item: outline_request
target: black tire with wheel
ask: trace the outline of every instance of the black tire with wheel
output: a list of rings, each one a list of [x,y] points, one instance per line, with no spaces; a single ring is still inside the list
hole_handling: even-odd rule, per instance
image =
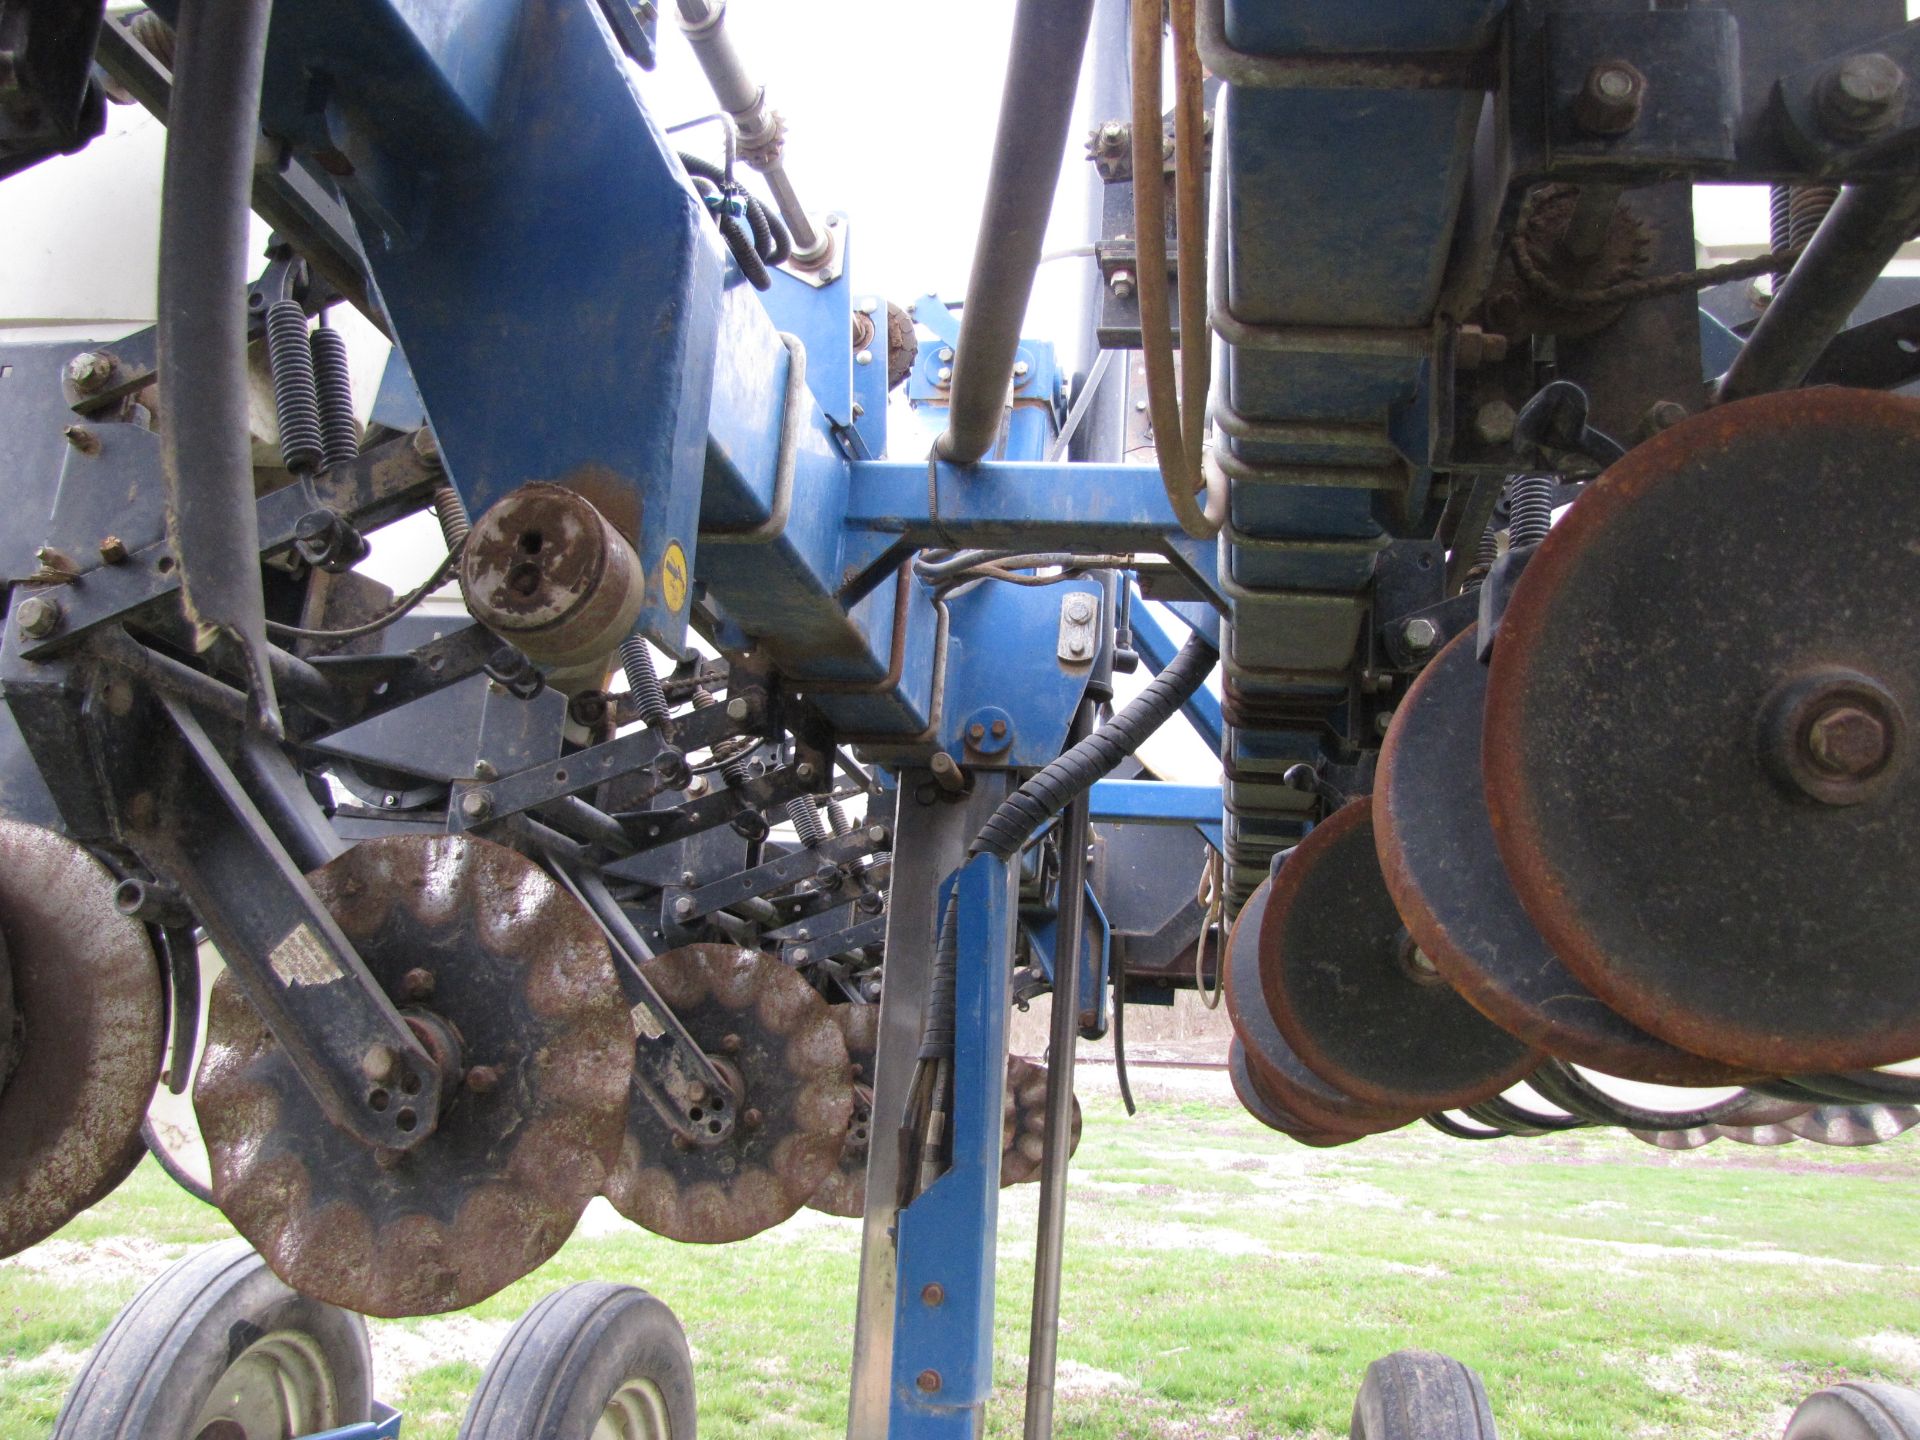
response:
[[[1483,1384],[1474,1370],[1448,1356],[1423,1350],[1401,1350],[1370,1364],[1357,1396],[1350,1428],[1350,1440],[1496,1440],[1496,1430]]]
[[[458,1440],[577,1440],[604,1435],[621,1440],[694,1440],[697,1431],[690,1351],[678,1320],[664,1303],[636,1287],[600,1282],[574,1284],[546,1296],[515,1324],[490,1362],[461,1427]]]
[[[1920,1440],[1920,1392],[1902,1387],[1877,1383],[1846,1382],[1813,1393],[1796,1409],[1785,1431],[1786,1440]]]
[[[53,1440],[288,1440],[371,1418],[372,1385],[368,1338],[362,1317],[298,1294],[282,1283],[244,1241],[218,1244],[181,1260],[151,1282],[122,1310],[81,1369],[54,1424]]]

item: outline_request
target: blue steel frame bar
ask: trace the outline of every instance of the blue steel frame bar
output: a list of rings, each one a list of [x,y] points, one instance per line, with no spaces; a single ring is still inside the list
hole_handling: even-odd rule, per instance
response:
[[[982,1409],[992,1390],[994,1291],[1009,987],[1017,912],[1016,872],[995,856],[980,854],[940,887],[940,914],[948,896],[958,890],[958,956],[951,1168],[897,1216],[897,1258],[889,1440],[969,1440],[979,1433]],[[886,1143],[888,1128],[875,1115],[875,1143]]]
[[[1103,780],[1096,783],[1091,793],[1091,819],[1096,823],[1114,823],[1195,826],[1216,849],[1223,849],[1223,793],[1219,785],[1187,785],[1135,780]]]
[[[1136,589],[1130,612],[1135,649],[1156,674],[1172,662],[1180,647]],[[1221,753],[1224,736],[1224,719],[1219,699],[1210,688],[1202,687],[1181,710],[1215,756]]]

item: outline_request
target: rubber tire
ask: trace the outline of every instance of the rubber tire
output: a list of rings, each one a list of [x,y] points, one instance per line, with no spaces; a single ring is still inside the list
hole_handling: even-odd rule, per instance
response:
[[[1897,1386],[1878,1383],[1847,1382],[1815,1392],[1797,1408],[1786,1427],[1786,1440],[1920,1440],[1920,1392]]]
[[[314,1340],[326,1358],[334,1378],[340,1407],[336,1426],[365,1422],[372,1413],[372,1365],[365,1323],[361,1316],[298,1294],[281,1282],[246,1242],[233,1239],[185,1257],[151,1282],[121,1311],[83,1366],[62,1406],[49,1440],[193,1440],[186,1432],[222,1375],[245,1348],[267,1333],[292,1330]]]
[[[1402,1349],[1370,1364],[1357,1395],[1350,1428],[1350,1440],[1498,1440],[1483,1383],[1473,1369],[1441,1353]]]
[[[631,1379],[648,1379],[658,1386],[666,1406],[673,1440],[696,1440],[696,1411],[691,1357],[682,1327],[668,1305],[634,1286],[584,1281],[553,1292],[534,1305],[512,1328],[489,1363],[459,1431],[457,1440],[580,1440],[590,1434],[616,1389]]]

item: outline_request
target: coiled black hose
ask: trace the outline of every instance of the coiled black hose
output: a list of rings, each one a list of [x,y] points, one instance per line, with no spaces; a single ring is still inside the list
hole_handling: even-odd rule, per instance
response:
[[[723,202],[740,199],[746,220],[746,228],[739,232],[760,264],[760,274],[765,277],[766,267],[783,264],[791,255],[791,237],[782,220],[731,178],[730,168],[681,151],[679,157],[690,175],[708,182],[718,189]],[[771,283],[762,284],[754,278],[754,272],[740,257],[740,242],[728,232],[730,219],[737,230],[739,221],[723,212],[715,217],[743,272],[757,289],[766,290]]]
[[[309,336],[313,371],[317,392],[322,445],[321,468],[328,469],[355,459],[360,451],[359,427],[356,420],[346,342],[340,332],[322,325]]]
[[[990,853],[1007,860],[1043,825],[1115,767],[1199,691],[1218,660],[1217,648],[1196,632],[1171,662],[1151,683],[1107,723],[1028,780],[994,812],[970,848],[970,854]]]
[[[325,448],[313,355],[309,343],[306,314],[298,301],[281,298],[268,307],[265,318],[266,350],[272,379],[282,459],[289,471],[309,474],[320,467]]]
[[[764,292],[771,287],[770,273],[755,247],[753,238],[737,217],[721,212],[716,218],[720,232],[742,274],[755,289]]]

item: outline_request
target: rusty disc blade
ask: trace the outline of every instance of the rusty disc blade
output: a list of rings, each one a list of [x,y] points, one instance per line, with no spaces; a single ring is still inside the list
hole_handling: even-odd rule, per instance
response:
[[[1680,1130],[1628,1130],[1629,1134],[1642,1142],[1665,1150],[1684,1151],[1702,1148],[1722,1138],[1719,1127],[1709,1125]]]
[[[1762,1075],[1864,1068],[1920,1055],[1920,971],[1911,954],[1920,919],[1920,765],[1910,757],[1920,716],[1920,493],[1920,402],[1824,387],[1726,405],[1660,434],[1614,465],[1555,526],[1520,578],[1495,644],[1484,734],[1488,806],[1498,845],[1521,903],[1565,966],[1614,1009],[1671,1043]]]
[[[1417,945],[1446,980],[1480,1012],[1525,1043],[1560,1058],[1624,1078],[1665,1085],[1721,1085],[1751,1077],[1657,1039],[1605,1005],[1561,965],[1521,906],[1496,847],[1481,776],[1481,743],[1488,670],[1475,655],[1477,627],[1471,625],[1430,661],[1396,709],[1380,758],[1372,804],[1378,859],[1394,905]]]
[[[1713,1127],[1721,1137],[1738,1144],[1770,1148],[1794,1143],[1798,1137],[1788,1126],[1781,1124],[1746,1126],[1735,1126],[1720,1124]]]
[[[844,1149],[854,1106],[848,1050],[831,1008],[801,976],[770,955],[729,945],[703,943],[680,947],[646,963],[646,976],[698,1045],[740,1080],[734,1129],[719,1142],[675,1147],[674,1133],[642,1094],[633,1095],[621,1155],[603,1191],[620,1212],[652,1232],[692,1243],[723,1243],[748,1238],[787,1219],[807,1202],[836,1169]]]
[[[1046,1095],[1049,1072],[1047,1066],[1011,1054],[1008,1058],[1004,1107],[1004,1132],[1000,1184],[1003,1188],[1039,1179],[1046,1138]],[[1068,1156],[1076,1152],[1081,1138],[1082,1118],[1077,1095],[1072,1101],[1072,1120]]]
[[[1543,1055],[1487,1020],[1433,969],[1424,967],[1387,891],[1375,847],[1372,803],[1364,799],[1350,803],[1314,828],[1279,868],[1259,933],[1259,975],[1276,1026],[1299,1058],[1326,1082],[1365,1101],[1422,1114],[1467,1106],[1495,1096],[1533,1071]]]
[[[158,960],[144,926],[116,911],[111,900],[116,878],[86,850],[50,829],[0,819],[0,930],[5,956],[0,975],[8,994],[10,1073],[0,1080],[0,1256],[14,1254],[50,1234],[119,1185],[145,1151],[138,1133],[157,1080],[167,1028]]]
[[[626,1110],[634,1031],[604,938],[591,916],[532,861],[501,846],[471,837],[408,835],[367,840],[312,874],[309,882],[404,1017],[455,1037],[437,1127],[406,1152],[375,1152],[329,1124],[287,1056],[228,975],[214,984],[194,1100],[211,1163],[215,1202],[286,1283],[312,1297],[378,1317],[429,1314],[471,1306],[538,1267],[564,1243],[618,1153]]]
[[[1271,879],[1261,882],[1241,910],[1228,936],[1226,960],[1225,999],[1234,1034],[1244,1047],[1250,1073],[1260,1080],[1261,1092],[1286,1113],[1298,1116],[1310,1130],[1353,1138],[1395,1129],[1418,1118],[1417,1112],[1388,1109],[1360,1101],[1317,1076],[1300,1061],[1274,1023],[1260,980],[1259,937],[1273,887]]]
[[[1260,1123],[1301,1143],[1318,1148],[1326,1148],[1351,1143],[1361,1136],[1316,1130],[1268,1096],[1251,1069],[1244,1044],[1236,1037],[1229,1043],[1228,1070],[1230,1082],[1243,1107]]]
[[[845,1042],[849,1058],[853,1090],[853,1102],[844,1147],[836,1167],[807,1202],[809,1208],[847,1218],[860,1218],[863,1212],[872,1124],[873,1085],[877,1050],[879,1011],[878,1004],[845,1004],[832,1007],[831,1012]]]
[[[1901,1105],[1864,1105],[1860,1106],[1818,1106],[1803,1115],[1784,1122],[1786,1128],[1800,1138],[1824,1145],[1854,1147],[1876,1144],[1897,1137],[1920,1122],[1920,1108]]]

